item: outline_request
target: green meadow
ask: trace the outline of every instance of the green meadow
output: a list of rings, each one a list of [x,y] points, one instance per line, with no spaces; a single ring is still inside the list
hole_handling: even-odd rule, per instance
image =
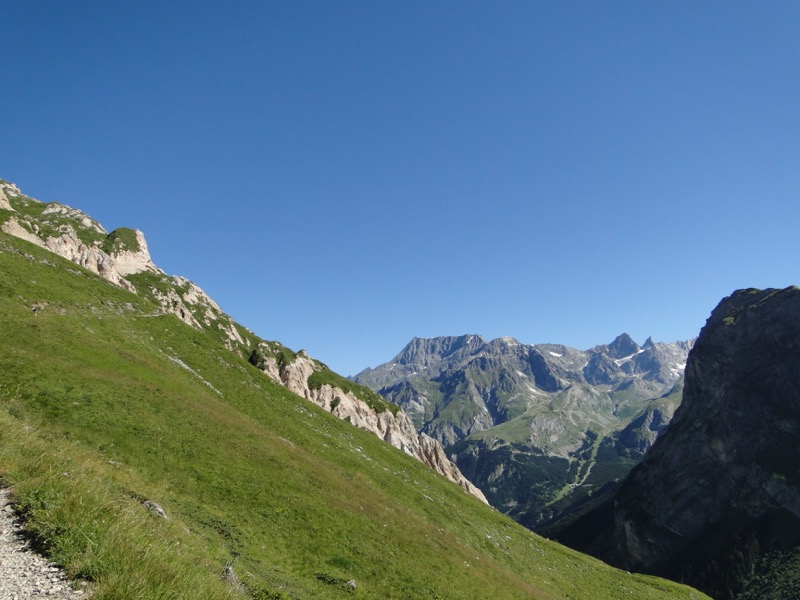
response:
[[[623,572],[537,536],[471,496],[404,453],[336,418],[271,381],[242,355],[225,348],[216,332],[192,329],[145,298],[119,289],[73,264],[21,240],[0,233],[0,480],[11,488],[26,527],[40,549],[94,591],[94,599],[351,598],[409,599],[521,598],[591,600],[613,599],[704,598],[703,594],[672,582]],[[236,587],[220,576],[230,564],[240,584]],[[146,500],[162,506],[166,519],[145,507]],[[339,379],[326,371],[325,381]]]

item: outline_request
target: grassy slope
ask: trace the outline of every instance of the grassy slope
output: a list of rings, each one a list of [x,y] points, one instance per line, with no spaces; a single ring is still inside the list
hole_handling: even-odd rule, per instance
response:
[[[284,390],[218,343],[210,334],[199,333],[170,316],[154,316],[155,306],[29,244],[0,234],[0,476],[13,487],[32,531],[47,550],[72,573],[96,581],[96,598],[224,598],[233,596],[218,575],[229,560],[254,598],[575,598],[702,598],[701,594],[666,581],[624,573],[538,537],[468,495],[411,458]],[[171,517],[168,522],[149,513],[139,503],[144,497],[160,503]],[[38,317],[30,309],[35,302],[45,304]],[[355,591],[344,584],[355,579]]]

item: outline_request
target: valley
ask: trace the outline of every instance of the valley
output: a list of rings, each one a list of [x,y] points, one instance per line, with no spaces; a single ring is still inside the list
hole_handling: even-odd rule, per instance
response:
[[[491,504],[531,529],[542,529],[567,516],[576,505],[591,501],[613,488],[640,460],[666,426],[680,403],[683,371],[693,340],[665,344],[648,339],[641,347],[625,333],[609,343],[583,351],[556,344],[525,345],[510,337],[487,341],[477,335],[412,340],[392,361],[356,375],[353,380],[368,386],[409,413],[418,429],[438,440],[468,479],[481,488]]]

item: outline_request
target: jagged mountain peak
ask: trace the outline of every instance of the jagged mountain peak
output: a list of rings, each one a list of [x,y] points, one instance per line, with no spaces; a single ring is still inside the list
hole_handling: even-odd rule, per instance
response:
[[[642,348],[632,339],[630,335],[626,333],[622,333],[615,338],[610,344],[593,347],[593,350],[605,353],[613,359],[622,359],[633,355],[639,352]]]
[[[532,527],[552,517],[553,511],[544,511],[541,504],[559,498],[564,485],[583,493],[608,481],[601,477],[627,472],[670,418],[680,399],[676,394],[657,409],[648,405],[671,390],[681,375],[690,344],[679,342],[670,344],[652,343],[646,348],[639,347],[628,334],[619,335],[612,343],[584,351],[557,344],[522,344],[513,338],[497,338],[487,343],[481,336],[459,336],[414,340],[402,351],[415,359],[401,365],[398,359],[360,373],[354,378],[405,409],[419,430],[439,440],[480,485],[493,504]],[[640,420],[645,428],[655,423],[657,431],[641,432],[635,423],[626,439],[637,439],[636,448],[617,450],[613,442],[632,421],[650,409],[651,417]],[[596,478],[588,478],[595,455],[606,438],[602,460],[616,463],[611,471],[604,464]],[[496,473],[499,457],[514,447],[512,463]],[[547,478],[534,492],[520,483],[535,477]],[[563,475],[554,475],[554,464],[563,464]],[[582,463],[577,475],[569,473]]]
[[[508,336],[503,336],[492,339],[488,344],[489,346],[498,347],[515,347],[523,345],[516,338]]]
[[[486,340],[477,334],[468,334],[459,336],[444,336],[428,338],[414,337],[396,357],[393,361],[402,364],[409,364],[426,363],[432,360],[445,358],[460,352],[474,352],[486,344]]]

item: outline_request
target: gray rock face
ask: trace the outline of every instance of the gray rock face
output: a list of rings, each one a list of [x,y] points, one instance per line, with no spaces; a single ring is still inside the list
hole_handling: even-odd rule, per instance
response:
[[[391,362],[362,372],[353,379],[402,407],[414,421],[418,430],[441,442],[466,476],[483,490],[491,504],[534,529],[557,516],[575,499],[591,494],[610,481],[624,477],[668,423],[680,398],[675,395],[662,399],[681,378],[691,342],[637,344],[625,333],[609,344],[583,351],[556,344],[525,345],[510,337],[488,341],[477,335],[424,339],[414,338]],[[638,429],[632,422],[639,418],[648,423]]]
[[[561,533],[560,540],[622,568],[653,573],[686,582],[719,599],[732,598],[746,588],[755,564],[775,551],[796,552],[800,546],[800,289],[794,287],[781,290],[740,290],[722,301],[708,320],[690,354],[686,368],[684,398],[669,427],[642,462],[625,481],[614,498]],[[772,597],[763,592],[753,592],[747,597]]]
[[[438,373],[450,363],[460,361],[478,352],[486,345],[486,341],[479,335],[465,335],[456,337],[415,338],[396,356],[394,360],[373,369],[366,369],[357,375],[354,379],[361,384],[376,390],[388,385],[422,374]]]
[[[620,455],[638,456],[640,459],[653,446],[656,440],[667,428],[672,419],[677,408],[676,404],[668,402],[660,402],[656,401],[649,404],[645,411],[617,434],[615,448]]]
[[[616,338],[612,343],[604,347],[602,347],[596,349],[608,355],[614,359],[621,359],[635,354],[641,350],[641,349],[631,337],[627,334],[623,333]]]

